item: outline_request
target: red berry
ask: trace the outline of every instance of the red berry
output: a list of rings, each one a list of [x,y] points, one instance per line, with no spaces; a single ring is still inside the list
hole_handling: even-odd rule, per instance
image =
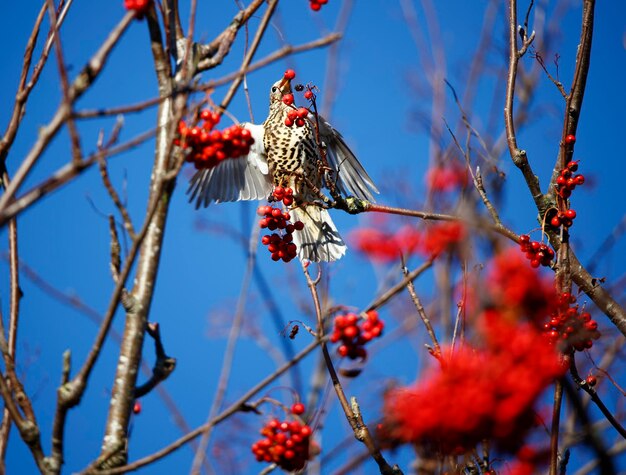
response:
[[[299,119],[296,119],[295,123],[297,127],[301,127],[305,125],[305,120],[301,118],[297,118]]]
[[[304,94],[305,99],[311,100],[313,97],[313,92],[311,90],[307,90]]]
[[[574,209],[569,209],[564,212],[565,217],[571,220],[575,218],[576,218],[577,215]]]
[[[574,178],[576,185],[580,185],[584,184],[585,180],[585,179],[583,175],[578,175]]]
[[[310,6],[311,10],[315,11],[319,11],[321,8],[321,4],[311,1]]]
[[[296,415],[300,415],[304,413],[305,412],[305,408],[304,404],[300,403],[294,403],[291,408],[291,412]]]
[[[586,383],[590,386],[592,387],[596,385],[597,383],[597,379],[595,376],[591,375],[589,375],[586,379]]]
[[[302,119],[306,119],[307,118],[309,113],[308,109],[304,108],[305,107],[301,107],[297,109],[297,113],[298,117]]]
[[[354,325],[350,325],[344,329],[343,333],[346,338],[351,339],[357,336],[359,332],[358,328]]]
[[[136,414],[140,414],[141,410],[142,410],[142,406],[140,401],[135,401],[134,405],[133,406],[133,413]]]
[[[561,225],[561,221],[559,217],[558,216],[554,216],[551,220],[550,222],[553,227],[558,227]]]
[[[574,135],[570,134],[565,137],[565,142],[567,145],[571,145],[575,143],[576,142],[576,138]]]
[[[286,120],[285,118],[284,124],[288,127],[292,127],[294,125],[294,121],[288,118]]]
[[[287,105],[292,105],[294,102],[294,98],[293,94],[289,93],[282,96],[282,102]]]
[[[296,73],[295,72],[293,69],[287,69],[284,74],[284,78],[287,80],[292,80],[296,77]]]

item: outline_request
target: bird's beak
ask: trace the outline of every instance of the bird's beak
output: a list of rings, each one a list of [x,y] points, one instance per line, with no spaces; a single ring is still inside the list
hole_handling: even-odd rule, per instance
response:
[[[291,87],[291,80],[284,77],[283,78],[279,84],[280,89],[282,90],[286,84],[290,89]]]

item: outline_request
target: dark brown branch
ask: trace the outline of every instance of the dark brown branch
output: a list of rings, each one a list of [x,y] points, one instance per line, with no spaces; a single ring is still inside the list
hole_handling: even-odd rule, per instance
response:
[[[148,335],[152,337],[155,343],[155,351],[156,359],[150,379],[145,383],[135,388],[134,397],[139,398],[147,394],[159,384],[168,378],[171,373],[175,370],[176,364],[176,359],[172,357],[167,356],[164,349],[160,333],[160,329],[158,323],[148,323],[146,330]]]
[[[559,434],[563,389],[563,384],[561,380],[557,380],[554,384],[554,397],[551,428],[550,439],[550,466],[549,471],[550,475],[557,475],[558,461]]]

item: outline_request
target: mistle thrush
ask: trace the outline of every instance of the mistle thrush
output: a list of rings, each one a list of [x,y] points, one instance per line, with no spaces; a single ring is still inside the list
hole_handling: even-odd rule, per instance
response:
[[[342,136],[325,119],[310,114],[301,127],[285,125],[287,114],[294,108],[282,101],[283,96],[292,93],[291,80],[284,78],[271,86],[269,115],[262,125],[243,122],[242,126],[251,132],[254,142],[246,156],[225,160],[215,167],[198,171],[191,180],[189,189],[190,201],[195,201],[196,207],[207,206],[212,202],[227,202],[243,200],[265,200],[271,195],[274,186],[290,187],[294,192],[294,204],[290,212],[294,220],[304,222],[304,229],[293,236],[301,260],[320,261],[335,261],[345,254],[346,246],[338,232],[327,210],[320,206],[319,191],[332,180],[337,191],[345,196],[351,195],[363,200],[373,201],[373,193],[378,193],[377,188],[361,164],[346,144]],[[319,122],[319,138],[325,150],[329,173],[322,165],[322,157],[315,132],[316,122]]]

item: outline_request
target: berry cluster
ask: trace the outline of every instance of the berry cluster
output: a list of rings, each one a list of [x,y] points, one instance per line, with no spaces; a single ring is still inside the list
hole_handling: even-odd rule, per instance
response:
[[[205,169],[215,167],[222,161],[229,158],[235,158],[248,154],[250,147],[254,142],[250,131],[238,125],[233,125],[221,131],[213,128],[220,120],[219,114],[204,109],[199,116],[203,123],[189,128],[183,120],[179,124],[178,129],[181,137],[174,140],[174,144],[190,150],[186,160],[194,163],[197,169]]]
[[[561,198],[565,199],[569,198],[572,192],[577,185],[581,185],[586,181],[582,174],[573,175],[578,169],[578,161],[570,161],[567,165],[561,172],[556,181],[557,192]]]
[[[311,10],[315,11],[319,11],[321,9],[322,5],[324,5],[328,3],[328,0],[310,0],[310,6]]]
[[[535,241],[531,241],[529,235],[521,235],[519,239],[520,247],[530,261],[531,267],[536,268],[541,265],[546,266],[550,266],[551,262],[555,255],[554,251],[545,244]]]
[[[309,446],[312,429],[295,418],[289,420],[281,421],[274,419],[270,420],[259,432],[265,437],[251,445],[252,451],[257,461],[262,462],[275,463],[285,471],[294,471],[302,469],[310,456]],[[292,406],[291,412],[295,415],[301,415],[305,410],[303,403],[297,403]]]
[[[287,127],[291,127],[295,124],[297,127],[301,127],[305,125],[306,118],[308,117],[309,111],[308,109],[303,107],[297,108],[295,107],[287,112],[287,117],[284,122]],[[283,102],[285,102],[285,97],[291,96],[292,103],[293,101],[293,94],[288,94],[283,97]]]
[[[393,388],[385,393],[383,411],[383,434],[388,442],[415,444],[427,451],[456,455],[471,451],[485,439],[490,440],[498,450],[515,453],[536,421],[535,402],[555,378],[563,375],[566,369],[552,345],[538,344],[542,334],[532,325],[513,323],[500,312],[492,310],[478,317],[478,327],[482,332],[481,347],[472,347],[469,343],[452,351],[442,347],[443,363],[433,361],[430,370],[411,386]]]
[[[575,210],[571,209],[568,209],[563,212],[559,211],[551,218],[550,223],[552,226],[557,228],[561,226],[561,225],[568,229],[572,225],[575,218],[577,214]]]
[[[134,10],[137,14],[142,15],[146,12],[149,6],[150,6],[151,0],[124,0],[124,5],[127,10]]]
[[[300,231],[304,228],[304,224],[300,220],[293,223],[288,223],[290,216],[289,212],[284,212],[279,208],[266,205],[258,208],[257,213],[262,217],[259,223],[260,227],[271,231],[282,230],[284,233],[273,233],[262,237],[262,244],[266,246],[271,254],[272,261],[282,260],[287,263],[297,256],[297,248],[295,243],[293,243],[293,231]]]
[[[355,314],[351,313],[336,316],[334,320],[334,328],[330,340],[333,344],[341,341],[341,345],[337,349],[338,354],[342,357],[348,357],[351,359],[361,358],[363,359],[368,355],[364,345],[373,339],[381,336],[384,326],[384,322],[378,318],[378,314],[375,310],[371,310],[366,313],[368,317],[359,323],[359,317]]]
[[[593,340],[599,339],[600,335],[597,329],[598,325],[596,321],[592,319],[590,313],[585,311],[579,312],[579,305],[569,306],[576,303],[576,298],[571,293],[567,292],[561,294],[558,298],[556,308],[551,315],[550,321],[544,324],[544,329],[551,341],[562,346],[562,351],[567,352],[572,348],[577,351],[581,351],[593,347]]]
[[[284,188],[280,186],[276,186],[273,191],[271,201],[282,201],[285,206],[290,206],[294,203],[293,193],[293,189],[289,187]]]

